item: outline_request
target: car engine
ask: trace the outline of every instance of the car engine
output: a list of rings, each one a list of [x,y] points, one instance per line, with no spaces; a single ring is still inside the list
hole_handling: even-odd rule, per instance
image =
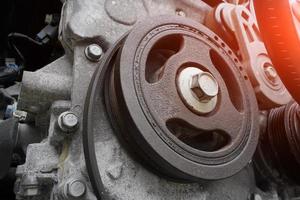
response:
[[[35,1],[5,0],[2,7],[2,26],[0,34],[0,198],[24,200],[108,200],[296,200],[300,198],[300,96],[300,0],[294,0],[83,0],[53,0]]]

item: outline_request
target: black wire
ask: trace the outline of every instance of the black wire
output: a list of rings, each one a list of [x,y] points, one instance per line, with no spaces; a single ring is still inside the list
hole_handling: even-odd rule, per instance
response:
[[[15,52],[18,56],[20,58],[21,62],[20,66],[23,67],[26,61],[22,53],[17,47],[14,40],[16,38],[21,38],[26,40],[36,45],[41,46],[44,44],[40,42],[39,42],[24,34],[20,33],[10,33],[8,36],[8,44],[11,49],[15,51]]]

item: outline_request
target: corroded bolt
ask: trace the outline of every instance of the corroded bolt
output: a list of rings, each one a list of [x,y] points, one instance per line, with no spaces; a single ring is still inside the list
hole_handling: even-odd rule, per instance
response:
[[[218,95],[219,87],[217,82],[213,75],[207,72],[201,72],[191,77],[191,86],[190,86],[193,92],[197,97],[200,101],[209,101],[213,98]]]
[[[67,196],[71,197],[72,198],[79,198],[83,196],[86,192],[86,186],[84,182],[80,180],[73,180],[69,182],[66,185],[66,190]]]
[[[273,81],[274,80],[278,77],[276,76],[278,76],[276,71],[274,67],[272,66],[268,66],[264,68],[265,75],[266,75],[268,79]]]
[[[103,53],[103,51],[101,47],[99,45],[95,44],[92,44],[88,46],[85,50],[85,54],[88,59],[94,62],[95,62],[99,61]]]
[[[61,114],[60,115],[58,119],[58,124],[61,130],[65,132],[75,131],[78,127],[79,122],[78,118],[74,113],[70,112],[65,112]]]

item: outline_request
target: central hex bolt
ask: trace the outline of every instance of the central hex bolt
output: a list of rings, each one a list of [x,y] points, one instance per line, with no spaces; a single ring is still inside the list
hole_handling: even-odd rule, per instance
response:
[[[219,87],[218,83],[212,74],[204,71],[196,67],[186,67],[178,73],[176,84],[180,97],[184,103],[191,111],[195,112],[200,115],[210,113],[216,108],[218,100]]]
[[[78,118],[74,113],[70,112],[65,112],[61,114],[58,119],[58,124],[62,131],[66,132],[75,131],[78,127],[79,122]]]
[[[207,72],[201,72],[197,74],[192,76],[191,79],[191,89],[198,99],[203,102],[207,102],[214,98],[214,97],[218,95],[219,87],[217,82],[213,75]]]
[[[92,44],[88,46],[85,50],[85,54],[87,58],[91,61],[95,62],[99,61],[103,53],[103,51],[101,47],[99,45],[95,44]]]

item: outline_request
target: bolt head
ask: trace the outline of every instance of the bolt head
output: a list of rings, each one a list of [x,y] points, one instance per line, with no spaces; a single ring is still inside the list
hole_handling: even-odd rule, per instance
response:
[[[209,113],[213,111],[216,107],[218,100],[218,85],[217,83],[212,75],[208,73],[209,78],[206,77],[206,73],[207,73],[196,67],[187,67],[181,71],[178,75],[176,82],[177,89],[180,96],[185,105],[192,111],[200,115]],[[206,83],[212,81],[213,86],[216,87],[214,92],[209,83],[207,86]],[[200,76],[203,72],[204,76]]]
[[[85,183],[80,180],[76,180],[72,181],[68,183],[67,184],[67,195],[73,198],[79,198],[83,196],[86,192],[86,187]]]
[[[215,97],[218,93],[219,88],[218,84],[216,80],[210,73],[206,72],[202,72],[193,76],[191,80],[191,88],[197,97],[202,101],[209,100]]]
[[[103,53],[103,51],[101,47],[99,45],[95,44],[92,44],[88,46],[85,50],[85,54],[88,59],[94,62],[95,62],[99,61]]]
[[[266,66],[264,70],[265,74],[269,80],[274,81],[278,76],[276,71],[274,67],[272,66]]]
[[[66,132],[71,131],[75,131],[77,128],[79,123],[79,119],[78,118],[74,113],[70,112],[63,112],[59,117],[58,122],[60,129]]]

